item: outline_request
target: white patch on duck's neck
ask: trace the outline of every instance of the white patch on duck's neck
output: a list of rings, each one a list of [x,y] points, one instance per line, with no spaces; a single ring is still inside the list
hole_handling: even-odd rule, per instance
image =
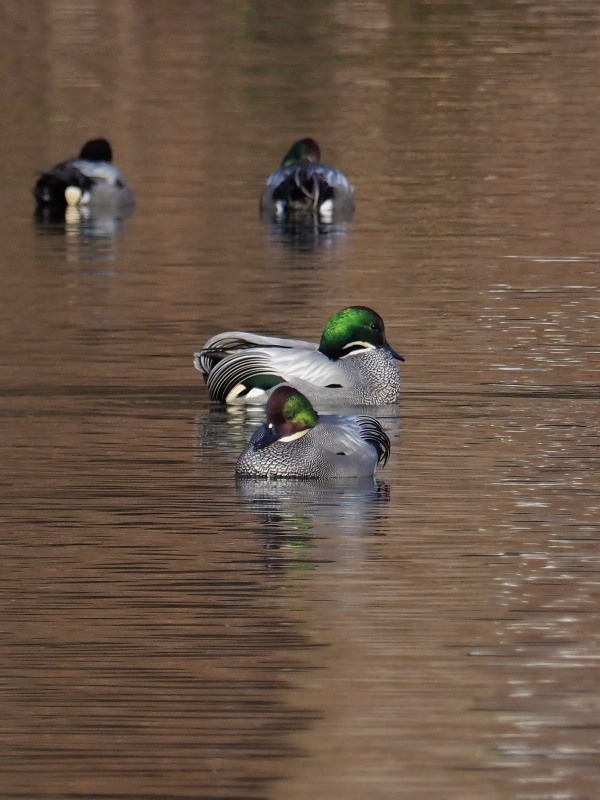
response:
[[[299,439],[308,433],[312,428],[307,428],[281,438],[277,441],[288,443]]]
[[[355,355],[359,354],[365,350],[372,349],[376,349],[374,345],[370,343],[362,341],[356,341],[346,344],[342,349],[344,350],[349,348],[353,348],[360,347],[360,350],[354,350],[351,352],[346,354],[341,358],[348,358]]]

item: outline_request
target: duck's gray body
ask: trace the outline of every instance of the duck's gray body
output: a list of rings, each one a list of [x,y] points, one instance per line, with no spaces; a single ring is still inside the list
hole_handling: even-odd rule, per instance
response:
[[[372,476],[379,463],[384,464],[388,457],[390,445],[388,438],[376,419],[364,415],[352,416],[320,415],[318,425],[291,441],[277,440],[265,447],[261,444],[269,430],[268,423],[263,424],[254,434],[238,459],[235,470],[238,475],[272,478],[281,477],[306,478],[326,480],[332,478],[350,478]]]
[[[99,208],[106,209],[113,208],[117,209],[130,207],[134,205],[134,197],[130,188],[126,185],[124,177],[120,170],[109,162],[94,162],[81,159],[75,159],[71,166],[77,169],[84,175],[92,180],[93,184],[87,195],[84,191],[80,204],[86,204],[93,208]]]
[[[202,350],[194,355],[195,367],[203,372],[212,399],[235,405],[263,405],[269,397],[269,390],[252,389],[248,392],[238,391],[244,382],[256,375],[279,376],[280,380],[296,388],[314,404],[320,407],[347,405],[381,405],[398,402],[400,390],[400,374],[396,360],[389,350],[382,347],[371,347],[334,360],[323,354],[315,343],[299,340],[264,336],[236,331],[216,335],[207,341]]]
[[[305,215],[319,216],[324,222],[335,221],[350,221],[354,213],[353,187],[341,171],[320,163],[296,163],[291,165],[278,167],[269,177],[261,193],[260,208],[263,219],[280,221]]]

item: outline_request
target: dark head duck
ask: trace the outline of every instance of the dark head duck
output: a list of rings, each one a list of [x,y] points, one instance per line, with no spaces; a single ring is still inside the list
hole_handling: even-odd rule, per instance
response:
[[[33,192],[38,208],[48,208],[60,211],[70,207],[93,207],[105,209],[132,209],[135,199],[122,174],[112,163],[112,149],[108,141],[102,137],[85,142],[77,157],[57,164],[38,178],[34,187]]]
[[[261,194],[260,208],[262,217],[267,221],[297,221],[302,219],[325,222],[340,221],[347,221],[352,218],[354,210],[353,188],[344,174],[340,170],[322,164],[319,144],[311,136],[295,141],[284,157],[280,165],[269,177]]]

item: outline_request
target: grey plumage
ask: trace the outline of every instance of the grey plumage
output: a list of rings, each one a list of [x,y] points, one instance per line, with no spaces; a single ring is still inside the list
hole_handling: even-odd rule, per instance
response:
[[[372,476],[377,466],[386,464],[390,451],[390,442],[379,422],[373,418],[365,415],[350,416],[320,415],[318,424],[298,438],[288,441],[277,440],[266,447],[259,446],[268,424],[264,424],[255,432],[237,461],[236,472],[241,475],[268,477],[290,477],[323,479]]]
[[[334,361],[319,350],[317,344],[300,340],[262,336],[236,331],[217,335],[208,340],[202,351],[194,354],[194,365],[204,374],[211,399],[236,405],[258,405],[266,403],[267,393],[274,383],[268,381],[268,376],[278,377],[278,382],[286,382],[305,394],[312,403],[322,406],[335,405],[380,405],[397,402],[400,390],[400,376],[395,356],[385,347],[373,347],[352,352]],[[238,387],[244,387],[236,397],[234,393]]]
[[[62,208],[67,207],[66,190],[73,187],[81,191],[81,195],[77,205],[116,210],[134,207],[134,197],[119,169],[112,162],[112,151],[108,142],[102,138],[86,142],[78,157],[60,163],[40,175],[33,189],[33,193],[39,208],[49,207]]]
[[[339,170],[321,163],[320,147],[314,139],[308,137],[295,141],[284,157],[281,165],[270,174],[261,193],[260,202],[260,210],[263,221],[298,221],[345,222],[352,219],[354,212],[353,188],[344,174]]]
[[[353,188],[344,174],[338,170],[320,163],[316,164],[281,166],[270,175],[262,191],[260,201],[261,216],[266,220],[275,219],[298,218],[299,215],[317,214],[323,217],[325,221],[351,221],[354,211]]]

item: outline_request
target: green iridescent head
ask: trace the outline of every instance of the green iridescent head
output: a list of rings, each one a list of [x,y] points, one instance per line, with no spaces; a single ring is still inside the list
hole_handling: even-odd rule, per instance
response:
[[[297,390],[288,385],[284,384],[275,388],[271,394],[267,403],[266,410],[267,423],[275,429],[279,437],[286,436],[314,427],[318,424],[318,415],[308,399]]]
[[[297,163],[308,162],[315,163],[320,161],[320,150],[319,146],[315,140],[308,137],[295,142],[286,154],[282,162],[282,166],[287,167]]]
[[[396,359],[405,360],[391,348],[386,339],[384,322],[378,313],[365,306],[351,306],[338,311],[327,321],[320,341],[319,350],[332,359],[337,359],[354,352],[375,348],[386,348]]]

